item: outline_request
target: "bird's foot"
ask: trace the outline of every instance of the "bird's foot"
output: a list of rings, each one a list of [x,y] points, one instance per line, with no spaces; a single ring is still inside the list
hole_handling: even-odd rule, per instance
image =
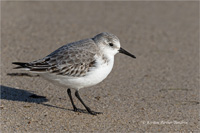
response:
[[[73,110],[75,112],[82,112],[84,111],[75,107]]]
[[[92,112],[87,112],[90,113],[92,115],[102,114],[104,113],[100,112],[90,111]]]
[[[97,112],[93,111],[88,107],[85,109],[89,112],[88,113],[92,115],[103,114],[102,112]]]
[[[85,113],[89,112],[88,113],[92,115],[103,114],[102,112],[97,112],[93,111],[89,108],[86,109],[86,110],[75,108],[72,110],[75,112]],[[87,109],[87,112],[86,111]]]
[[[76,112],[82,113],[86,113],[86,110],[81,109],[77,108],[74,108],[73,111]]]

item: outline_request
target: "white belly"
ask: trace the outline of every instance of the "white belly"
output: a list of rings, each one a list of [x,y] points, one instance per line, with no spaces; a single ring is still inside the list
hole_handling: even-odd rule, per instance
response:
[[[47,79],[58,85],[60,85],[64,87],[67,87],[73,89],[80,89],[85,87],[89,87],[97,84],[104,80],[108,75],[111,71],[113,67],[114,62],[114,58],[109,61],[110,62],[105,63],[102,61],[96,61],[98,62],[95,68],[92,68],[92,70],[90,70],[86,76],[82,77],[71,77],[58,75],[46,74],[40,75],[43,77],[46,79]]]

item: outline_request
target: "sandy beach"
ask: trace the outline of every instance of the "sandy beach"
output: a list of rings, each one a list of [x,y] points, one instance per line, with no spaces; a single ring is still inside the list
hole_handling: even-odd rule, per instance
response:
[[[30,2],[1,2],[1,103],[0,107],[1,111],[1,133],[22,132],[145,132],[173,132],[188,131],[199,132],[199,68],[199,2],[89,2]],[[136,60],[121,54],[116,54],[114,67],[111,73],[104,81],[97,85],[89,88],[81,89],[79,92],[82,98],[91,109],[97,111],[104,113],[93,117],[87,113],[81,113],[73,112],[70,100],[67,94],[67,88],[62,88],[51,83],[36,75],[32,75],[28,74],[24,71],[15,70],[11,62],[28,62],[42,58],[63,45],[72,42],[87,38],[90,38],[101,32],[109,32],[114,34],[119,37],[122,47],[136,56]],[[84,109],[83,105],[73,96],[76,104],[79,108]]]

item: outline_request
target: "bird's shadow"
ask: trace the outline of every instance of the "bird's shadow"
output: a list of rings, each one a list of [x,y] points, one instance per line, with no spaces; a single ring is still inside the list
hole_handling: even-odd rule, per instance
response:
[[[70,109],[68,109],[52,105],[45,103],[43,103],[48,101],[48,100],[45,96],[41,96],[25,90],[19,89],[14,88],[2,85],[0,85],[1,93],[1,99],[9,100],[12,101],[16,101],[25,102],[41,104],[45,106],[50,107],[72,111],[74,112],[74,110]],[[89,113],[85,110],[79,109],[80,114],[81,113],[85,113],[87,114]]]
[[[74,111],[73,109],[68,109],[45,103],[43,103],[48,101],[48,100],[45,96],[41,96],[25,90],[14,88],[2,85],[0,85],[1,97],[1,99],[9,100],[14,101],[26,102],[33,103],[41,104],[45,106],[55,108],[62,109],[75,112]],[[37,77],[40,75],[34,75],[27,73],[7,73],[8,76],[20,76],[33,77]],[[78,109],[80,110],[77,112],[82,113],[89,114],[86,110],[82,109]]]
[[[25,90],[19,89],[14,88],[2,85],[0,85],[1,91],[1,99],[3,99],[13,101],[27,102],[32,103],[36,103],[41,104],[39,103],[47,102],[48,100],[45,96],[41,96]]]

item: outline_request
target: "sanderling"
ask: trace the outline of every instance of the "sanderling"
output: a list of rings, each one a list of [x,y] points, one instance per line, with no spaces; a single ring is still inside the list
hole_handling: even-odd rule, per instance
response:
[[[120,42],[117,36],[106,32],[104,32],[99,34],[92,38],[86,39],[71,43],[65,45],[59,48],[47,56],[41,59],[31,62],[27,63],[17,62],[12,63],[18,65],[16,68],[24,69],[29,71],[40,75],[44,78],[58,85],[68,88],[67,92],[74,110],[76,112],[81,110],[76,107],[73,101],[70,89],[75,89],[75,95],[83,105],[90,114],[95,115],[101,112],[96,112],[91,110],[83,101],[79,95],[79,89],[92,86],[97,84],[104,80],[112,70],[114,62],[114,55],[118,53],[122,53],[131,57],[136,59],[136,57],[120,47]]]

